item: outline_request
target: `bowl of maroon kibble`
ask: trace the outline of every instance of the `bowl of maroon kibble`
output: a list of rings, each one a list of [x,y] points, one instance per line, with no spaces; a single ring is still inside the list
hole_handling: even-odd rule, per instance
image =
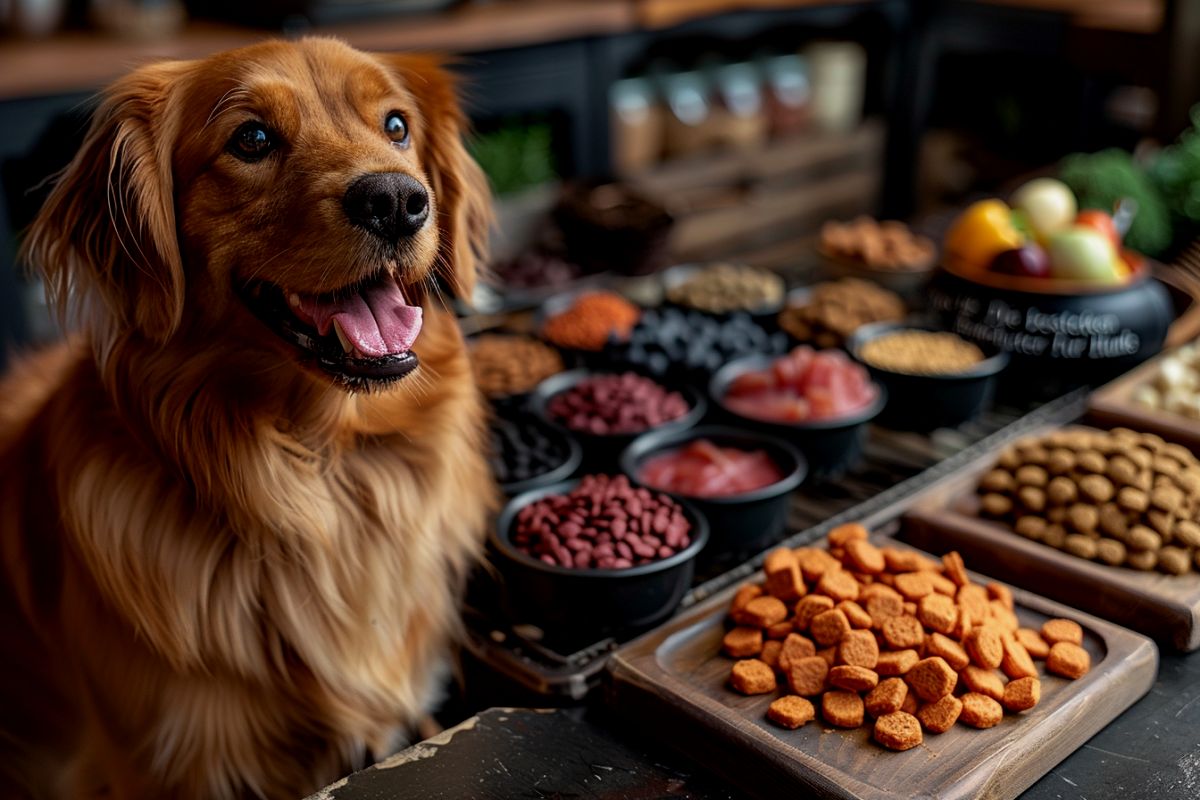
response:
[[[706,412],[706,400],[694,388],[683,385],[668,385],[634,371],[605,373],[586,370],[573,370],[548,377],[537,386],[531,397],[532,409],[545,421],[569,431],[583,445],[585,470],[597,472],[616,471],[621,453],[637,436],[649,431],[683,431],[698,424]]]
[[[492,557],[504,578],[507,612],[513,621],[537,626],[551,638],[595,640],[595,636],[637,632],[661,623],[676,609],[693,581],[695,559],[709,539],[708,525],[693,507],[665,494],[631,484],[625,476],[597,474],[531,491],[515,497],[505,506],[490,537]]]

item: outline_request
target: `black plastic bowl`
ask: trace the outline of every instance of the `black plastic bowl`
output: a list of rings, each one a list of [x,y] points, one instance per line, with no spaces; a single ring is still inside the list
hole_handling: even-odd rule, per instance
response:
[[[724,426],[702,426],[681,432],[651,432],[638,437],[621,455],[621,469],[632,482],[663,492],[682,503],[690,503],[707,519],[711,540],[702,557],[705,562],[741,560],[758,553],[783,538],[786,531],[790,494],[803,480],[807,473],[807,462],[795,448],[785,442],[761,433]],[[764,450],[783,474],[784,478],[765,487],[741,494],[715,497],[686,495],[641,481],[641,468],[651,457],[677,450],[698,439],[708,439],[716,445],[744,450]]]
[[[755,355],[734,360],[717,372],[710,381],[709,394],[712,400],[721,410],[726,418],[733,420],[737,425],[761,432],[792,444],[803,453],[814,476],[828,477],[836,475],[853,465],[861,455],[867,434],[867,424],[880,414],[887,402],[887,390],[876,382],[877,398],[866,407],[848,416],[834,419],[790,423],[771,421],[743,415],[729,408],[724,401],[728,388],[736,378],[746,372],[768,368],[779,356]]]
[[[584,470],[591,472],[614,472],[618,468],[620,454],[637,437],[650,431],[644,430],[629,433],[611,434],[594,434],[568,428],[564,422],[550,415],[547,406],[551,398],[570,389],[584,379],[600,375],[634,372],[655,382],[669,390],[678,391],[688,403],[689,411],[683,416],[660,425],[650,430],[662,432],[674,432],[686,430],[698,424],[705,414],[707,405],[702,395],[690,386],[668,383],[635,369],[617,370],[603,372],[580,369],[560,373],[546,379],[536,387],[530,398],[530,407],[541,419],[570,433],[582,445]]]
[[[866,367],[875,381],[884,385],[888,392],[888,403],[876,422],[895,430],[928,431],[944,427],[955,427],[978,417],[991,405],[995,392],[997,377],[1009,363],[1009,355],[994,347],[979,345],[986,358],[965,372],[952,374],[909,374],[878,368],[861,357],[861,348],[869,341],[889,333],[904,330],[943,332],[943,328],[934,325],[885,322],[860,327],[849,340],[847,346],[853,358]]]
[[[572,436],[556,426],[552,426],[552,433],[563,438],[567,448],[567,456],[563,463],[548,471],[525,480],[500,484],[501,491],[509,498],[546,486],[563,482],[573,477],[580,468],[583,458],[583,450],[577,440]]]
[[[511,542],[511,529],[521,508],[545,496],[570,492],[580,481],[568,481],[520,494],[504,507],[490,536],[492,557],[504,578],[506,610],[513,622],[537,625],[548,637],[561,641],[595,641],[601,636],[631,634],[649,629],[671,616],[692,584],[696,557],[709,541],[709,529],[702,515],[687,502],[679,502],[691,526],[691,543],[669,558],[624,569],[573,569],[545,563],[517,549]]]

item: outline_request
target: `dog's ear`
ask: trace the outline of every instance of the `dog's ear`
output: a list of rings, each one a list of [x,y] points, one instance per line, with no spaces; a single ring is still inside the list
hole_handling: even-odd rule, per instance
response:
[[[467,151],[463,141],[469,125],[458,101],[455,77],[446,69],[444,60],[434,56],[407,54],[381,54],[376,57],[399,76],[404,86],[416,98],[420,114],[419,123],[413,130],[414,147],[426,170],[432,186],[438,218],[440,246],[439,267],[443,279],[460,298],[469,299],[475,284],[477,269],[485,257],[492,212],[490,191],[485,174]]]
[[[166,62],[143,67],[115,83],[103,96],[80,151],[64,171],[28,232],[23,259],[43,274],[49,301],[64,321],[75,311],[85,322],[108,334],[132,327],[154,341],[165,341],[178,327],[184,304],[184,277],[176,229],[171,157],[179,126],[177,104],[171,102],[172,81],[180,75],[184,62]]]

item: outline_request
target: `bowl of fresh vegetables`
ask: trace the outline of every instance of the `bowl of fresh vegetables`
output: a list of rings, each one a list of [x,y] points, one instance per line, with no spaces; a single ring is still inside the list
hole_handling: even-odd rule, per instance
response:
[[[1074,193],[1064,184],[1052,178],[1038,178],[1018,188],[1008,203],[992,198],[972,204],[959,215],[944,237],[942,265],[928,288],[928,301],[946,328],[975,343],[1009,352],[1012,358],[1011,374],[1023,375],[1022,386],[1039,394],[1054,394],[1079,385],[1102,383],[1160,351],[1173,315],[1167,290],[1151,275],[1151,261],[1124,246],[1122,239],[1131,210],[1078,209]]]

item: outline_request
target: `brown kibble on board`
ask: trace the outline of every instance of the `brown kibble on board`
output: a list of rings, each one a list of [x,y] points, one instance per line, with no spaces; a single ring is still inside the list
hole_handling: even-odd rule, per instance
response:
[[[822,698],[822,715],[826,721],[835,726],[846,728],[855,728],[862,725],[864,718],[864,701],[857,693],[839,690],[833,690],[825,693]]]
[[[857,600],[859,592],[859,584],[854,577],[844,570],[828,570],[821,578],[814,589],[814,592],[830,597],[836,602],[847,600]]]
[[[730,683],[735,690],[743,694],[752,695],[762,694],[774,691],[777,687],[774,670],[763,661],[756,659],[748,659],[736,662],[733,666],[731,672]]]
[[[854,571],[869,574],[881,573],[885,568],[885,560],[881,550],[865,540],[855,540],[847,543],[845,547],[848,562]]]
[[[1016,486],[1015,480],[1012,474],[1006,470],[1002,469],[993,469],[987,473],[980,479],[979,486],[983,492],[1006,493],[1015,490]]]
[[[951,693],[934,702],[922,706],[917,713],[917,718],[926,729],[932,733],[939,734],[943,733],[951,728],[960,716],[962,709],[962,702]]]
[[[784,640],[794,629],[791,620],[784,620],[783,622],[779,622],[764,629],[764,633],[768,640]]]
[[[788,607],[778,598],[770,596],[762,596],[749,601],[741,611],[746,624],[764,628],[783,621],[788,617]]]
[[[1063,619],[1051,619],[1044,623],[1041,629],[1041,636],[1050,646],[1059,642],[1067,642],[1077,645],[1082,645],[1083,631],[1079,624],[1071,620]]]
[[[1004,708],[1012,712],[1022,712],[1035,707],[1040,700],[1040,680],[1035,676],[1029,676],[1010,681],[1006,686],[1001,702]]]
[[[989,601],[989,619],[991,623],[997,626],[1004,632],[1012,634],[1020,627],[1019,621],[1014,613],[997,600]]]
[[[781,548],[769,553],[764,560],[764,572],[766,576],[766,587],[769,594],[789,602],[797,599],[806,593],[806,589],[797,559],[791,549]]]
[[[783,645],[782,641],[772,640],[764,643],[763,648],[759,656],[762,661],[775,670],[783,671],[779,664],[779,658]]]
[[[1083,477],[1078,482],[1080,494],[1088,499],[1094,506],[1107,502],[1112,499],[1115,490],[1111,481],[1102,475],[1095,474]]]
[[[964,647],[975,664],[986,669],[993,669],[1000,666],[1003,656],[1003,645],[1001,637],[997,629],[989,625],[983,625],[973,629],[966,637],[964,641]]]
[[[952,551],[943,555],[943,564],[945,575],[959,587],[966,585],[970,582],[963,558],[957,551]]]
[[[853,629],[871,629],[873,621],[869,614],[857,603],[853,601],[843,601],[834,607],[844,612]]]
[[[886,569],[892,573],[898,573],[928,571],[940,569],[940,563],[932,560],[918,552],[911,550],[904,550],[893,547],[880,548],[885,557]]]
[[[962,709],[959,718],[964,724],[981,729],[993,727],[1003,719],[1003,709],[998,701],[984,694],[970,692],[961,697]]]
[[[960,588],[956,598],[960,605],[967,607],[972,617],[977,621],[984,619],[988,616],[988,596],[985,587],[975,584],[970,584]]]
[[[809,627],[811,635],[815,642],[823,646],[834,645],[841,641],[844,636],[852,630],[848,620],[843,612],[835,608],[821,613],[814,617]]]
[[[1046,667],[1048,671],[1054,674],[1071,679],[1076,679],[1086,674],[1090,669],[1090,656],[1081,646],[1065,641],[1053,644],[1046,659]]]
[[[833,646],[821,649],[816,652],[816,656],[820,657],[826,661],[827,665],[831,668],[836,664],[836,646]]]
[[[980,502],[981,508],[985,514],[995,517],[1001,517],[1005,516],[1011,512],[1013,507],[1013,503],[1011,499],[1004,495],[992,493],[983,496]]]
[[[833,599],[820,595],[814,595],[810,594],[801,599],[795,607],[795,616],[793,622],[794,627],[799,631],[804,631],[808,629],[813,618],[819,614],[833,609],[835,605]]]
[[[958,679],[957,674],[942,657],[933,656],[921,660],[907,672],[904,678],[911,690],[923,701],[932,702],[937,700],[953,691]]]
[[[1019,467],[1015,474],[1016,483],[1020,486],[1028,486],[1040,488],[1047,484],[1049,477],[1046,470],[1040,466],[1029,464]]]
[[[881,633],[888,646],[894,650],[913,648],[919,648],[924,642],[925,637],[924,630],[919,621],[913,616],[905,615],[886,619],[881,627]]]
[[[1149,497],[1148,493],[1140,489],[1135,488],[1130,485],[1119,490],[1116,497],[1116,501],[1119,507],[1125,510],[1140,513],[1145,512],[1149,506]]]
[[[995,672],[971,665],[967,667],[960,673],[963,683],[970,691],[988,696],[998,701],[1003,697],[1004,683]]]
[[[815,709],[811,702],[805,698],[793,694],[775,699],[768,708],[767,715],[770,720],[786,728],[795,730],[815,718]]]
[[[1047,495],[1045,489],[1029,486],[1023,486],[1018,490],[1017,499],[1026,510],[1033,513],[1040,513],[1045,509],[1046,505]]]
[[[756,655],[761,652],[763,644],[762,632],[760,629],[740,626],[732,629],[726,633],[723,639],[723,648],[726,653],[735,658],[743,658]]]
[[[1023,645],[1030,656],[1035,659],[1044,659],[1048,654],[1050,646],[1041,636],[1038,632],[1028,628],[1020,628],[1016,633],[1016,639]]]
[[[966,606],[958,604],[958,616],[955,627],[950,636],[960,643],[975,626],[975,620]]]
[[[783,641],[779,659],[780,669],[786,673],[794,662],[802,658],[807,658],[816,655],[816,649],[812,641],[797,633],[792,633]]]
[[[867,668],[851,665],[838,665],[829,670],[828,681],[832,685],[845,690],[857,692],[863,692],[872,690],[877,686],[879,679],[878,674]]]
[[[952,599],[954,598],[959,587],[951,580],[938,572],[926,571],[925,574],[929,576],[930,581],[935,593],[944,595]]]
[[[873,717],[877,718],[886,714],[901,710],[904,700],[908,693],[908,687],[901,678],[893,677],[880,681],[877,686],[868,693],[865,699],[865,709]]]
[[[866,601],[866,610],[872,621],[874,627],[880,628],[886,619],[903,615],[904,602],[901,596],[891,588],[884,586],[880,586],[880,591],[873,593]]]
[[[990,599],[1000,601],[1010,611],[1014,609],[1014,599],[1011,590],[1005,585],[993,581],[988,583],[986,587],[987,594]]]
[[[934,591],[932,582],[927,574],[923,572],[909,572],[895,575],[895,588],[906,600],[916,601]]]
[[[897,711],[880,717],[876,720],[873,732],[873,739],[886,748],[895,751],[904,751],[917,746],[923,741],[920,723],[913,715],[901,711]]]
[[[1004,653],[1000,667],[1006,676],[1011,680],[1037,676],[1037,670],[1032,658],[1026,649],[1014,638],[1003,640]]]
[[[1052,479],[1046,489],[1046,496],[1049,503],[1054,506],[1066,506],[1075,502],[1078,496],[1078,489],[1075,482],[1066,477],[1059,476]]]
[[[830,548],[841,547],[846,547],[851,541],[862,541],[867,539],[869,535],[868,530],[862,525],[858,523],[847,523],[834,528],[828,535],[828,541]]]
[[[1161,548],[1158,554],[1157,566],[1159,570],[1170,575],[1183,575],[1191,570],[1191,553],[1186,549],[1172,545],[1168,545]]]
[[[824,691],[827,685],[827,678],[830,667],[827,661],[818,655],[799,659],[792,662],[787,673],[790,687],[795,694],[806,696],[814,696]]]
[[[810,582],[816,582],[828,571],[832,569],[840,569],[841,565],[825,551],[812,548],[802,548],[794,552],[801,569],[804,580]]]
[[[868,630],[854,630],[847,633],[840,641],[837,654],[839,663],[871,669],[876,667],[880,653],[874,634]]]
[[[741,613],[748,602],[764,594],[763,587],[753,584],[749,584],[739,588],[736,593],[731,603],[730,613],[735,622],[742,625]]]
[[[956,671],[961,670],[970,664],[970,660],[964,648],[957,642],[940,633],[935,632],[926,639],[926,647],[925,651],[927,656],[938,656],[942,658]]]
[[[922,597],[918,603],[918,620],[926,627],[943,634],[950,634],[954,629],[958,614],[958,607],[954,600],[942,594],[933,593]]]
[[[875,669],[880,676],[904,676],[921,658],[915,649],[904,649],[880,653]]]

